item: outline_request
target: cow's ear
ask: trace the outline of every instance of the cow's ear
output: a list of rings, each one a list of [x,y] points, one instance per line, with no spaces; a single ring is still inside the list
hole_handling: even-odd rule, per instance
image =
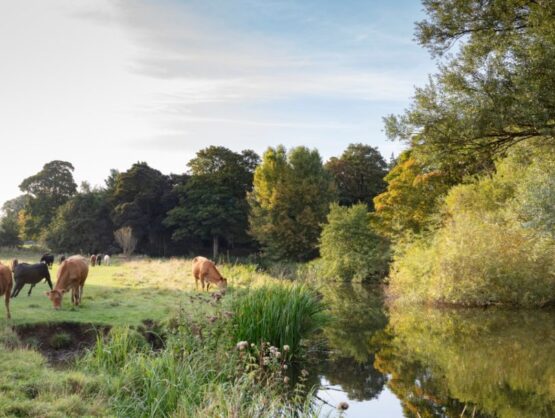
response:
[[[61,292],[62,294],[68,292],[68,289],[62,289]]]

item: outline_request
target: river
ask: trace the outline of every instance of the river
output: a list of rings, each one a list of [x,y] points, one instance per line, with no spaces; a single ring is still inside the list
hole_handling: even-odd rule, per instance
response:
[[[408,417],[467,417],[532,418],[555,417],[555,311],[538,310],[476,309],[444,309],[416,307],[397,307],[386,309],[379,289],[356,284],[340,284],[323,287],[322,294],[330,309],[332,319],[318,338],[313,341],[314,354],[307,368],[309,372],[306,384],[318,386],[317,396],[322,416],[337,415],[336,405],[345,401],[349,406],[342,416],[354,418],[363,417],[385,418]]]

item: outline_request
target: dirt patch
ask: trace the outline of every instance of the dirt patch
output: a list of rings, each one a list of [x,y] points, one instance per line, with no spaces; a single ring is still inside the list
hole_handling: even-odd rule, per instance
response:
[[[60,322],[58,323],[43,323],[15,326],[14,330],[23,344],[35,349],[45,356],[50,364],[57,365],[63,365],[71,362],[81,355],[86,349],[91,348],[95,345],[98,333],[105,335],[111,327],[104,325],[90,324],[67,322]]]

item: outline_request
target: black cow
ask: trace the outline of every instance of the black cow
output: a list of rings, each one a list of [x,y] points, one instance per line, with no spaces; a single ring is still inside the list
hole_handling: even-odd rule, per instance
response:
[[[15,259],[13,272],[15,284],[11,297],[13,298],[17,296],[25,284],[30,284],[31,286],[27,295],[30,296],[31,292],[35,285],[45,278],[51,290],[53,288],[48,267],[45,263],[30,264],[24,263],[18,263]]]
[[[53,266],[54,260],[54,255],[49,254],[47,253],[48,254],[43,254],[43,255],[40,260],[41,263],[45,263],[47,266],[51,268]]]
[[[102,258],[103,258],[102,254],[97,254],[96,257],[96,263],[99,267],[102,263]]]

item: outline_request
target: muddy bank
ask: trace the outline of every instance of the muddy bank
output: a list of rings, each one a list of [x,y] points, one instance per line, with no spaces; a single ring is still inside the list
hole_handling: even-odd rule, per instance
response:
[[[47,358],[48,362],[54,365],[63,365],[71,362],[84,353],[85,350],[93,347],[99,334],[106,335],[111,327],[104,325],[67,322],[61,322],[57,323],[43,323],[20,325],[13,328],[21,342],[23,344],[38,351]]]

